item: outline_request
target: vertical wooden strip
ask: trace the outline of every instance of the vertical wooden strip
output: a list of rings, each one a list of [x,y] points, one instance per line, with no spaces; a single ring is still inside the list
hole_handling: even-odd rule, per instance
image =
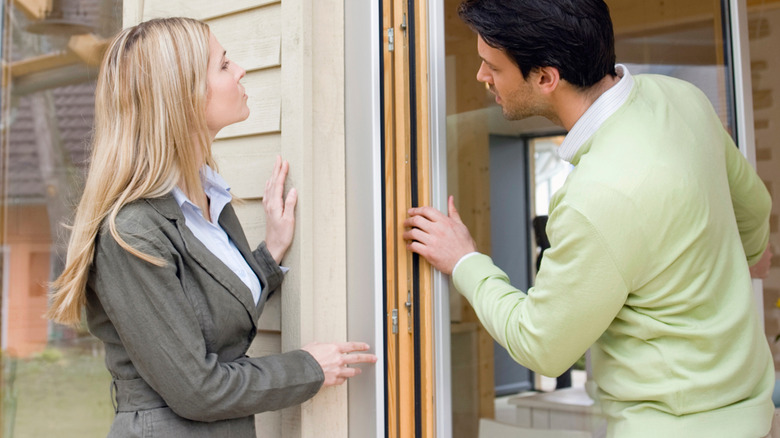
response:
[[[394,76],[396,149],[394,158],[396,169],[396,205],[392,213],[395,218],[394,243],[397,253],[397,294],[399,322],[398,331],[399,427],[399,437],[415,437],[414,365],[414,347],[411,315],[405,303],[410,299],[410,291],[412,286],[411,255],[405,248],[405,243],[402,238],[403,226],[407,209],[411,206],[410,136],[409,85],[409,51],[411,43],[408,30],[408,13],[405,0],[395,0],[393,15],[395,34],[395,65]]]
[[[431,205],[430,120],[429,58],[428,5],[427,0],[420,0],[416,7],[416,20],[417,70],[416,74],[417,86],[417,119],[418,147],[417,151],[418,197],[419,205]],[[435,349],[433,327],[433,304],[432,297],[433,285],[432,268],[424,259],[420,257],[419,276],[419,312],[420,349],[421,397],[422,438],[432,438],[436,436],[435,426],[435,386],[434,353]]]
[[[386,307],[387,311],[386,330],[387,345],[386,352],[387,375],[386,379],[387,395],[387,428],[388,436],[393,438],[398,437],[399,415],[398,393],[399,389],[398,374],[398,335],[393,333],[393,310],[398,310],[396,256],[395,235],[396,223],[394,214],[395,208],[395,193],[396,189],[395,178],[395,106],[394,53],[389,51],[390,41],[388,29],[393,27],[393,0],[388,0],[383,3],[383,28],[384,48],[383,52],[384,66],[383,74],[384,94],[385,153],[384,157],[385,167],[385,205],[386,279]]]

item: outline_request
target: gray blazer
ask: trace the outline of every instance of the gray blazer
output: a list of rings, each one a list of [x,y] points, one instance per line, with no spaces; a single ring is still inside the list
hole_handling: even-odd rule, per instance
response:
[[[107,367],[113,378],[117,412],[108,437],[226,437],[255,438],[254,414],[299,404],[316,394],[324,381],[322,369],[310,354],[301,350],[258,358],[248,358],[246,353],[257,331],[257,322],[268,296],[281,286],[283,274],[263,244],[252,252],[231,205],[225,207],[218,220],[259,278],[264,289],[257,306],[248,287],[192,234],[175,199],[167,195],[161,198],[140,200],[126,206],[120,211],[116,222],[119,233],[131,246],[165,261],[165,266],[159,267],[139,259],[118,245],[104,224],[97,238],[95,256],[87,287],[87,319],[90,331],[105,343]]]

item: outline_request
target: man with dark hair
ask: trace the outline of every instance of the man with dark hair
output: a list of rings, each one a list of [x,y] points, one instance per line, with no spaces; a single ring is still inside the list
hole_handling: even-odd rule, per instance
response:
[[[614,38],[608,8],[602,0],[467,0],[459,8],[460,17],[478,34],[478,51],[483,61],[476,78],[488,84],[509,120],[541,114],[569,131],[557,153],[576,167],[551,201],[547,232],[550,242],[533,287],[525,294],[511,286],[507,277],[486,255],[479,254],[450,197],[448,217],[430,207],[412,208],[405,225],[409,249],[422,255],[437,269],[452,276],[455,287],[469,300],[486,329],[518,362],[543,375],[560,375],[591,346],[595,387],[592,393],[608,420],[608,436],[636,438],[763,437],[769,432],[772,415],[773,363],[753,300],[749,268],[768,256],[770,196],[756,173],[738,150],[703,93],[688,83],[668,77],[649,75],[632,76],[625,66],[615,65]]]

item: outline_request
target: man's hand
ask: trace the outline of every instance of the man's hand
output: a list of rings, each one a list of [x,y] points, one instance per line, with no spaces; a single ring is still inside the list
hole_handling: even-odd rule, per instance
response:
[[[463,223],[454,205],[454,198],[450,196],[448,202],[449,217],[431,207],[425,207],[413,208],[408,211],[409,217],[403,224],[407,228],[402,237],[408,242],[407,248],[425,258],[433,267],[446,274],[450,275],[458,261],[465,255],[476,251],[476,245],[467,228]]]
[[[769,245],[762,256],[760,260],[754,265],[750,267],[750,273],[752,278],[763,279],[767,278],[771,265],[772,252]]]
[[[285,199],[283,191],[285,182],[289,169],[289,163],[278,156],[271,177],[266,183],[263,201],[266,217],[266,245],[268,250],[279,265],[292,242],[294,233],[295,223],[294,212],[297,200],[297,192],[294,188],[290,190]]]

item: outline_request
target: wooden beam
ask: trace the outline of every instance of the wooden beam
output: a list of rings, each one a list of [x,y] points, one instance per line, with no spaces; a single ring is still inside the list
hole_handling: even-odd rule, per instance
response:
[[[108,40],[99,38],[92,34],[83,34],[81,35],[75,35],[71,37],[68,43],[68,48],[83,62],[87,65],[92,67],[96,67],[100,65],[104,53],[108,46]]]
[[[18,79],[22,77],[80,63],[85,64],[90,67],[98,67],[108,44],[108,40],[100,39],[91,34],[71,36],[67,49],[49,54],[41,55],[17,61],[3,65],[3,72],[2,83],[6,84],[9,79]]]
[[[0,65],[0,72],[1,77],[0,82],[0,87],[5,93],[5,88],[10,80],[11,74],[10,69],[10,65],[3,60]]]
[[[80,58],[74,53],[70,51],[61,51],[53,53],[34,57],[18,61],[11,63],[9,67],[12,79],[27,75],[57,68],[73,64],[80,62]]]
[[[417,186],[418,205],[423,206],[431,205],[431,187],[432,181],[430,157],[431,146],[430,141],[431,131],[429,113],[430,109],[429,58],[428,0],[420,0],[415,14],[416,36],[416,61],[417,69],[415,73],[417,96]],[[419,357],[420,406],[421,438],[435,438],[435,365],[434,352],[437,347],[434,343],[434,334],[433,269],[423,258],[419,256],[418,308],[414,310],[419,314],[417,331],[420,340]]]
[[[13,3],[17,8],[23,12],[28,19],[33,20],[39,20],[44,18],[46,14],[52,7],[51,0],[14,0]]]

